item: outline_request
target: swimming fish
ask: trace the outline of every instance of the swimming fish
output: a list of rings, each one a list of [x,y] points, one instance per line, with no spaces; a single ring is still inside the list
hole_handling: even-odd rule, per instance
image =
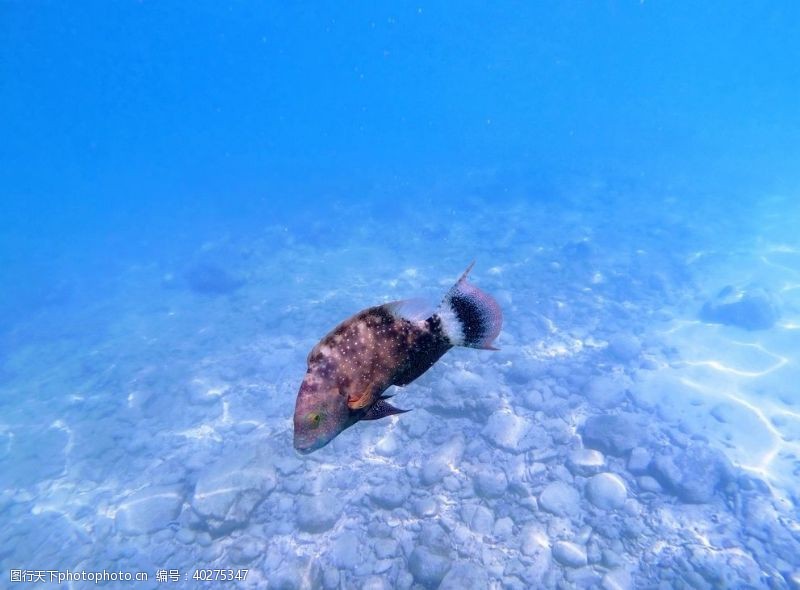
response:
[[[502,313],[497,301],[467,281],[473,262],[448,292],[435,312],[429,315],[418,312],[415,300],[397,301],[365,309],[341,323],[312,348],[307,358],[307,371],[298,392],[294,415],[294,448],[304,455],[325,446],[344,430],[361,420],[374,420],[408,411],[396,408],[387,401],[390,396],[383,393],[391,386],[405,386],[423,374],[453,346],[498,350],[491,345],[501,330]]]

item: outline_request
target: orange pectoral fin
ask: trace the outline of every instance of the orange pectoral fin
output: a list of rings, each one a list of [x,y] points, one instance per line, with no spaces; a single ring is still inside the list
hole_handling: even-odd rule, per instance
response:
[[[375,383],[370,383],[370,385],[361,392],[354,392],[349,394],[347,404],[349,409],[354,410],[362,409],[372,404],[375,398],[375,394],[376,388]]]
[[[348,397],[348,402],[347,404],[349,409],[354,410],[362,409],[368,406],[371,400],[371,395],[365,394],[358,397],[352,395]]]

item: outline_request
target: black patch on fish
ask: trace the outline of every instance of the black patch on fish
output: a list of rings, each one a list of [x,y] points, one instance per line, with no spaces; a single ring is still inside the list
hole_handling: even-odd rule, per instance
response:
[[[449,350],[452,346],[442,331],[440,319],[434,315],[426,321],[426,329],[417,329],[416,337],[407,355],[407,361],[395,375],[393,381],[394,385],[403,386],[412,382],[429,369],[443,354]]]
[[[429,330],[436,338],[443,340],[447,339],[444,333],[442,325],[441,320],[438,315],[435,314],[426,320],[426,323]]]
[[[464,344],[468,346],[474,345],[481,342],[485,337],[487,333],[486,317],[481,308],[473,298],[465,297],[457,294],[449,298],[450,304],[458,319],[462,327],[464,338]]]

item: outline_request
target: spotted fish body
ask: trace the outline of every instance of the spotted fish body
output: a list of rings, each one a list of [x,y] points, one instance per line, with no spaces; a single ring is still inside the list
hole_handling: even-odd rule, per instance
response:
[[[384,393],[391,385],[404,386],[418,378],[451,348],[458,345],[491,349],[491,343],[499,333],[502,321],[501,311],[495,300],[466,281],[471,265],[445,297],[437,311],[428,317],[420,318],[409,312],[409,302],[393,302],[363,310],[340,324],[317,344],[308,355],[306,374],[297,397],[294,418],[294,446],[299,452],[307,453],[322,447],[348,427],[361,420],[373,420],[404,412],[387,403]]]

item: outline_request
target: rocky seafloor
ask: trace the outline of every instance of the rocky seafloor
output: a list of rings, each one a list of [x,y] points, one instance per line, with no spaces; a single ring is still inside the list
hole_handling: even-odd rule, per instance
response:
[[[193,255],[142,260],[98,281],[92,300],[47,305],[9,329],[3,338],[0,411],[0,563],[5,586],[11,569],[149,572],[135,587],[233,587],[234,582],[201,583],[190,577],[197,568],[248,569],[243,588],[605,588],[800,588],[800,342],[800,245],[786,216],[749,208],[714,216],[714,201],[700,209],[682,209],[666,196],[631,204],[622,196],[587,193],[572,200],[492,205],[478,196],[452,209],[418,207],[396,218],[365,207],[344,207],[325,221],[313,217],[269,226],[257,236],[225,235],[198,245]],[[307,352],[335,323],[367,305],[417,295],[440,296],[475,257],[474,282],[497,297],[506,317],[497,352],[454,349],[423,377],[399,391],[394,402],[410,413],[350,428],[322,450],[300,457],[291,446],[291,415]],[[158,569],[180,570],[179,582],[156,582]]]

